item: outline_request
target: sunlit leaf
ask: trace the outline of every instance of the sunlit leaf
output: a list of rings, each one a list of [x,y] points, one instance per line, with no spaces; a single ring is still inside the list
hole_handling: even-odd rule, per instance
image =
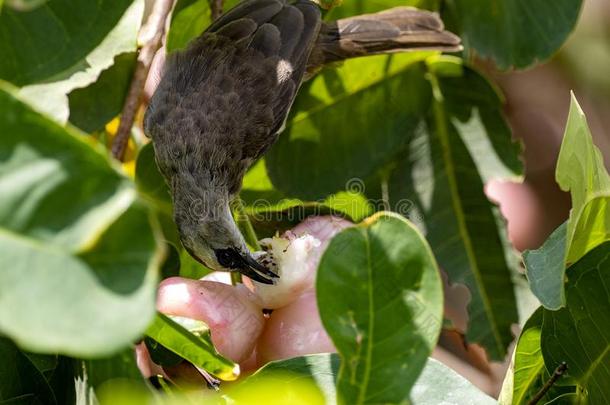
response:
[[[56,352],[81,356],[91,356],[112,353],[130,343],[139,336],[153,316],[157,272],[162,253],[155,237],[155,222],[147,208],[137,201],[134,185],[114,168],[106,154],[78,131],[61,127],[23,104],[6,86],[0,89],[0,131],[7,136],[0,137],[0,285],[0,330],[25,348],[33,351]]]
[[[53,0],[27,12],[5,8],[0,15],[0,54],[8,56],[0,59],[0,78],[19,86],[25,86],[20,93],[35,107],[61,122],[65,122],[69,115],[67,94],[77,88],[84,87],[96,81],[102,71],[112,66],[116,55],[136,51],[136,37],[143,16],[144,0],[102,0],[94,2],[63,0]]]
[[[442,323],[442,290],[437,266],[427,244],[415,227],[398,215],[381,213],[366,220],[359,226],[346,229],[333,238],[320,262],[316,284],[319,310],[323,325],[340,353],[342,360],[337,383],[340,398],[347,404],[377,403],[399,403],[407,399],[411,388],[424,367],[427,357],[435,346]]]
[[[203,369],[221,379],[227,381],[235,380],[239,374],[239,366],[221,356],[215,349],[209,340],[196,335],[192,333],[165,315],[158,313],[149,329],[147,330],[146,335],[171,351],[192,363],[194,365]]]
[[[492,359],[504,359],[508,345],[513,339],[511,324],[519,322],[511,272],[507,258],[511,253],[501,234],[505,229],[496,209],[484,194],[484,180],[500,177],[515,177],[520,171],[518,148],[511,143],[510,132],[501,114],[501,103],[496,92],[482,76],[475,71],[462,65],[459,59],[443,57],[428,60],[435,96],[433,111],[425,127],[414,134],[406,150],[397,160],[388,181],[389,206],[408,210],[409,217],[416,221],[424,231],[441,266],[449,276],[449,281],[466,285],[472,295],[468,306],[469,318],[466,334],[467,340],[483,345]]]
[[[544,310],[541,340],[542,353],[547,372],[551,374],[562,362],[566,362],[568,368],[558,385],[575,385],[578,403],[603,404],[610,402],[610,388],[607,383],[610,379],[610,291],[608,287],[610,283],[610,242],[606,242],[590,252],[567,270],[568,283],[566,285],[566,307],[556,311]]]

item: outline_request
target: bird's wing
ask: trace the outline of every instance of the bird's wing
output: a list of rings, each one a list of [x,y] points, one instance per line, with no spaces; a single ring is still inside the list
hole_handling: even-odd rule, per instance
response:
[[[232,190],[239,187],[243,173],[249,164],[260,157],[274,142],[287,116],[303,77],[308,58],[319,33],[321,22],[320,12],[317,6],[308,0],[246,0],[222,16],[184,50],[170,54],[166,63],[164,75],[149,105],[145,119],[145,131],[153,138],[158,164],[167,178],[180,171],[196,173],[200,182],[224,181],[232,185]]]
[[[272,122],[265,134],[260,134],[263,140],[251,135],[245,141],[248,151],[256,151],[249,158],[258,159],[274,141],[287,116],[303,78],[309,56],[317,38],[322,23],[319,8],[310,0],[246,0],[222,16],[209,27],[207,32],[235,39],[247,44],[247,48],[260,52],[266,59],[274,61],[274,71],[269,73],[274,76],[275,88],[269,102],[273,117]]]

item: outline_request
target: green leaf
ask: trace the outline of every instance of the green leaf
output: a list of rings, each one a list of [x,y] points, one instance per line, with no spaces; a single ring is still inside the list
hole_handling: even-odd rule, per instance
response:
[[[336,20],[342,18],[358,15],[383,11],[394,7],[405,6],[412,6],[420,8],[423,8],[434,0],[349,0],[345,1],[331,0],[318,0],[317,3],[328,4],[332,4],[334,7],[326,14],[325,19],[328,20]]]
[[[542,387],[549,377],[545,367],[540,345],[543,311],[541,307],[530,317],[524,326],[515,349],[513,364],[514,371],[512,397],[511,403],[516,404],[526,404]]]
[[[156,163],[154,148],[152,142],[143,146],[139,152],[136,161],[135,180],[139,193],[165,213],[171,215],[173,211],[172,204],[172,199],[167,185]]]
[[[185,48],[190,41],[201,34],[204,30],[211,22],[211,10],[209,4],[209,0],[178,0],[173,12],[170,28],[167,37],[166,49],[169,52]],[[240,0],[227,0],[223,2],[224,4],[224,11],[228,10],[238,4]]]
[[[6,6],[14,9],[20,11],[30,11],[34,9],[39,7],[49,0],[6,0]],[[2,6],[2,1],[0,1],[0,10]]]
[[[556,310],[565,305],[564,280],[564,276],[566,248],[567,222],[565,222],[554,231],[544,243],[541,248],[524,252],[523,257],[525,264],[528,280],[531,290],[545,308],[552,310]]]
[[[610,403],[610,389],[607,383],[610,379],[610,289],[610,242],[606,242],[593,250],[567,270],[568,281],[566,289],[566,307],[556,311],[544,310],[541,340],[542,352],[547,371],[551,373],[563,362],[567,362],[568,370],[557,385],[576,385],[576,396],[580,403],[601,404]]]
[[[136,53],[130,52],[116,56],[112,66],[101,73],[97,81],[87,87],[73,90],[68,96],[69,100],[69,121],[87,133],[102,130],[104,125],[120,114],[128,91],[136,61]]]
[[[102,71],[112,66],[116,55],[136,51],[136,36],[143,16],[144,0],[102,0],[94,2],[63,0],[53,0],[31,11],[24,12],[5,8],[0,16],[0,54],[9,56],[0,60],[0,78],[24,87],[20,92],[33,106],[62,122],[68,119],[68,93],[77,88],[84,87],[96,81]]]
[[[525,68],[535,63],[544,61],[552,56],[564,42],[576,25],[582,4],[582,0],[556,0],[552,1],[540,0],[529,1],[513,0],[450,0],[446,2],[448,15],[457,21],[466,52],[472,56],[476,54],[482,57],[493,59],[502,70],[512,67]]]
[[[6,135],[0,139],[0,250],[0,330],[26,349],[39,352],[56,352],[79,356],[97,356],[112,353],[138,338],[153,316],[157,272],[163,252],[157,244],[155,222],[148,209],[136,200],[135,188],[131,181],[117,172],[104,151],[76,130],[62,127],[26,106],[5,86],[0,85],[0,132]]]
[[[158,313],[153,322],[146,333],[146,335],[166,348],[192,363],[194,365],[205,370],[224,381],[231,381],[236,379],[239,374],[239,366],[218,354],[211,342],[204,338],[196,335],[192,333],[165,315]]]
[[[512,340],[511,325],[519,320],[508,258],[512,252],[503,238],[504,226],[495,207],[488,200],[484,192],[484,181],[496,177],[513,177],[520,173],[518,149],[511,144],[510,132],[501,114],[501,103],[497,94],[484,78],[475,71],[462,65],[459,59],[443,57],[428,59],[431,83],[434,91],[433,111],[425,127],[414,134],[406,151],[397,160],[388,181],[390,206],[399,209],[407,208],[410,216],[422,227],[440,265],[448,273],[450,282],[465,284],[471,293],[467,339],[483,345],[492,359],[503,359]]]
[[[426,242],[414,226],[396,214],[380,213],[362,222],[360,226],[346,229],[333,238],[320,262],[316,284],[318,305],[322,322],[342,357],[338,380],[338,391],[343,402],[350,404],[377,403],[399,403],[407,399],[411,388],[424,367],[427,357],[435,346],[442,323],[442,289],[436,263]]]
[[[438,404],[457,405],[487,405],[498,404],[496,401],[481,391],[475,386],[459,374],[435,359],[429,358],[426,365],[411,392],[411,400],[413,405],[434,405]]]
[[[610,176],[606,170],[601,152],[594,144],[586,118],[574,95],[572,95],[572,102],[565,133],[558,160],[556,172],[556,179],[563,191],[570,191],[572,198],[572,209],[568,223],[566,248],[567,252],[566,264],[574,263],[589,251],[610,238],[610,223],[606,220],[608,211],[607,200],[610,196]]]
[[[135,352],[133,347],[129,347],[114,355],[109,357],[92,360],[86,360],[82,362],[82,367],[81,372],[86,372],[88,384],[95,389],[110,380],[118,379],[129,380],[131,384],[144,386],[144,380],[137,365]]]
[[[5,404],[57,404],[55,396],[43,374],[29,358],[17,348],[15,344],[6,338],[0,337],[0,380],[0,403]]]
[[[594,143],[585,116],[576,99],[573,95],[572,102],[556,170],[556,179],[562,190],[570,192],[572,199],[572,209],[565,229],[557,230],[541,249],[526,254],[529,275],[533,290],[544,306],[550,309],[557,309],[565,305],[564,281],[565,268],[581,258],[597,246],[610,239],[610,176],[605,167],[602,155]],[[561,240],[562,234],[565,240]]]
[[[440,403],[448,405],[476,405],[496,404],[496,402],[454,371],[436,360],[429,358],[411,393],[410,400],[413,405],[436,405]],[[336,392],[335,383],[339,368],[340,362],[339,356],[335,354],[315,354],[285,360],[272,362],[267,364],[245,381],[254,383],[258,379],[276,376],[284,380],[288,379],[293,380],[312,379],[323,394],[327,405],[336,405]]]
[[[347,61],[340,69],[326,69],[301,89],[293,108],[285,130],[266,156],[265,162],[269,176],[275,188],[284,194],[308,201],[323,199],[336,192],[346,190],[346,186],[351,179],[366,179],[377,174],[379,170],[394,159],[399,152],[405,148],[409,137],[418,126],[429,105],[430,91],[424,77],[423,65],[419,63],[428,53],[412,53],[389,56],[378,56]]]
[[[500,404],[527,405],[551,377],[546,368],[541,349],[541,337],[544,309],[540,306],[526,322],[517,343],[515,350],[512,364],[508,371],[500,398]],[[540,403],[547,403],[574,390],[570,387],[563,387],[559,385],[555,385],[541,398]]]

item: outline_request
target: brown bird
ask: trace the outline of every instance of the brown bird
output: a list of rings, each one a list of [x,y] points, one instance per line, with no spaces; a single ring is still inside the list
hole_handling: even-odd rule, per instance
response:
[[[229,203],[239,192],[244,174],[250,165],[262,156],[277,139],[302,81],[325,65],[351,58],[375,54],[417,50],[456,51],[460,49],[460,38],[445,30],[437,14],[406,7],[395,8],[379,13],[348,18],[329,23],[321,21],[321,14],[317,5],[307,0],[245,0],[218,19],[184,50],[170,54],[162,78],[145,115],[145,131],[152,139],[158,165],[171,190],[174,206],[174,216],[183,245],[195,259],[215,270],[237,271],[259,282],[270,284],[277,275],[253,258],[231,215]]]

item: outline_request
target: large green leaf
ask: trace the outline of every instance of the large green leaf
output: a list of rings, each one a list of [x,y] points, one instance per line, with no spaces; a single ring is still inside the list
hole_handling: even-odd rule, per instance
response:
[[[508,371],[499,400],[501,404],[527,405],[552,377],[545,365],[541,349],[541,338],[544,308],[540,306],[526,322],[518,340],[511,366]],[[570,395],[575,390],[570,386],[553,385],[540,400],[541,404],[554,400],[563,395]]]
[[[430,92],[424,77],[423,64],[417,63],[426,56],[425,52],[387,56],[379,56],[348,61],[340,69],[327,69],[302,88],[293,108],[285,130],[266,156],[265,162],[269,176],[275,188],[288,195],[306,200],[316,200],[345,189],[350,179],[364,179],[374,176],[404,148],[410,135],[420,123],[430,103]]]
[[[442,323],[442,289],[436,263],[427,244],[415,227],[398,214],[380,213],[366,220],[359,226],[342,231],[331,242],[320,262],[316,284],[318,305],[322,322],[342,357],[338,380],[338,389],[341,400],[349,404],[378,403],[400,403],[407,399],[411,388],[424,367],[427,357],[435,346]]]
[[[492,359],[503,359],[512,340],[511,325],[518,322],[517,310],[510,269],[506,257],[510,252],[502,239],[503,224],[498,218],[497,210],[484,195],[484,180],[499,176],[506,177],[518,175],[520,168],[517,149],[510,141],[510,133],[501,115],[501,103],[495,90],[475,71],[465,67],[455,58],[430,58],[428,63],[435,96],[433,111],[426,127],[412,138],[408,150],[398,160],[388,181],[390,207],[408,207],[410,218],[414,218],[423,228],[441,267],[448,273],[450,281],[465,284],[471,292],[467,340],[482,344]]]
[[[148,209],[138,202],[133,184],[114,169],[105,152],[91,143],[79,131],[61,127],[28,107],[3,85],[0,89],[0,180],[0,311],[0,330],[12,338],[21,346],[34,351],[57,352],[80,356],[95,356],[110,353],[128,344],[140,335],[153,316],[157,272],[161,253],[155,237],[155,223]]]
[[[100,130],[112,119],[121,112],[132,77],[136,62],[136,55],[133,51],[116,56],[112,66],[101,73],[97,81],[87,87],[76,89],[69,94],[69,121],[86,132],[92,132]]]
[[[227,381],[235,380],[239,374],[239,366],[218,354],[211,342],[207,339],[190,332],[182,326],[163,314],[158,313],[154,321],[146,332],[147,336],[160,344],[169,350],[187,360],[196,366],[203,369],[221,379]]]
[[[448,405],[480,405],[495,404],[496,402],[454,371],[436,360],[429,358],[421,374],[417,380],[411,392],[410,401],[413,405],[436,405],[440,403]],[[323,394],[327,405],[336,405],[336,390],[335,385],[340,363],[339,355],[333,354],[315,354],[285,360],[268,363],[249,378],[247,382],[254,382],[258,379],[277,376],[283,380],[289,379],[293,380],[306,379],[314,380],[317,386]]]
[[[572,384],[576,386],[576,396],[581,403],[600,404],[610,403],[610,341],[610,242],[606,242],[593,250],[567,270],[568,281],[566,289],[566,307],[556,311],[544,310],[541,340],[542,352],[547,371],[551,373],[563,362],[567,362],[568,370],[559,385]]]
[[[178,0],[173,12],[170,28],[168,33],[166,46],[168,53],[176,50],[185,48],[189,42],[203,32],[203,31],[211,22],[211,12],[209,0]],[[239,3],[239,0],[227,0],[223,2],[225,11]]]
[[[0,337],[0,404],[58,404],[55,396],[44,375],[28,357],[15,346],[15,344],[6,338]]]
[[[467,52],[472,55],[477,54],[483,57],[492,58],[500,68],[505,69],[512,67],[525,68],[539,61],[544,61],[553,55],[564,42],[576,24],[583,0],[533,0],[529,1],[515,0],[446,0],[446,5],[450,16],[456,20],[460,28],[462,40]]]
[[[547,309],[557,309],[565,305],[564,280],[565,268],[578,260],[597,246],[610,239],[610,176],[605,167],[602,155],[594,143],[584,114],[575,97],[573,96],[569,115],[556,169],[556,179],[562,190],[570,192],[572,199],[572,208],[568,222],[549,239],[541,249],[526,253],[528,272],[533,291]]]
[[[68,117],[68,93],[76,88],[84,87],[95,81],[103,70],[109,68],[113,63],[115,56],[125,52],[133,52],[136,48],[136,37],[143,13],[144,1],[118,0],[102,0],[94,2],[63,0],[54,0],[30,11],[19,11],[5,8],[0,16],[0,54],[7,56],[0,59],[0,78],[11,82],[19,86],[26,86],[20,93],[36,108],[65,123]]]

